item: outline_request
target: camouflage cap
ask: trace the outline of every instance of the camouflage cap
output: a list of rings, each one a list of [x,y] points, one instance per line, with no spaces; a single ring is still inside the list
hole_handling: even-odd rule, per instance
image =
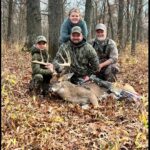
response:
[[[99,30],[100,29],[106,31],[106,26],[104,24],[100,23],[98,25],[97,23],[95,30]]]
[[[82,33],[82,29],[78,26],[74,26],[71,31],[71,33]]]
[[[37,37],[36,42],[37,43],[43,41],[47,43],[46,37],[41,35]]]

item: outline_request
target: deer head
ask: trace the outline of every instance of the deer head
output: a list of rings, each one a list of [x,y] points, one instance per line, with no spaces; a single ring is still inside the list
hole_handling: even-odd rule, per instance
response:
[[[67,61],[66,59],[65,61],[65,59],[62,55],[62,54],[58,52],[58,54],[62,60],[64,62],[62,63],[57,62],[57,64],[63,67],[63,71],[60,73],[54,74],[52,79],[51,82],[52,83],[54,83],[64,81],[68,81],[73,75],[73,73],[68,73],[68,70],[66,70],[70,67],[71,63],[71,59],[69,51],[67,52],[68,51],[64,51],[64,52],[66,56]]]

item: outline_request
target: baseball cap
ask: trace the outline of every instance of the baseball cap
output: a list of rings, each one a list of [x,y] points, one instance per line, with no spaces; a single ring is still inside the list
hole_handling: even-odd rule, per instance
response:
[[[104,24],[100,23],[98,25],[97,23],[95,30],[101,29],[102,30],[106,30],[106,26]]]
[[[78,26],[74,26],[71,31],[71,33],[82,33],[82,31],[80,27]]]
[[[47,43],[46,37],[41,35],[37,37],[36,42],[37,43],[43,41]]]

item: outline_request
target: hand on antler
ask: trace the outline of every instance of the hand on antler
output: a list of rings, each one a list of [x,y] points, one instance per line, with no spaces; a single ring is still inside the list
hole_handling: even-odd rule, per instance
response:
[[[47,63],[45,66],[45,68],[49,69],[51,72],[54,72],[54,65],[51,63]]]

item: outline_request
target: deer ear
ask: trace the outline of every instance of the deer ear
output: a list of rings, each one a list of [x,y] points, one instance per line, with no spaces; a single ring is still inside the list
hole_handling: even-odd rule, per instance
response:
[[[74,73],[67,73],[69,74],[65,74],[59,77],[58,81],[61,81],[59,82],[63,81],[67,81],[72,77]]]
[[[74,74],[75,73],[67,73],[69,74],[66,74],[67,76],[68,81]]]

